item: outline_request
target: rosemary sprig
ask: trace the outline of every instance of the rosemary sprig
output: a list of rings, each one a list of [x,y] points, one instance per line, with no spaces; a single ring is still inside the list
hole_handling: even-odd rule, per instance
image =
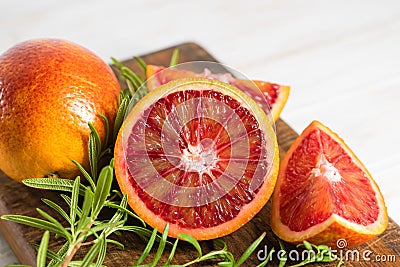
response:
[[[135,56],[134,58],[136,62],[137,62],[141,69],[144,74],[146,74],[146,71],[147,65],[141,57]]]
[[[189,235],[185,234],[181,234],[175,240],[169,256],[166,262],[163,265],[160,261],[161,256],[164,252],[165,244],[167,244],[167,240],[168,224],[164,230],[155,255],[152,262],[147,264],[141,264],[145,261],[153,247],[155,242],[155,237],[157,233],[157,228],[154,229],[152,235],[140,257],[131,267],[146,266],[155,266],[174,267],[179,266],[184,267],[211,261],[219,266],[228,267],[238,267],[245,263],[264,239],[267,233],[264,233],[249,246],[236,262],[232,253],[228,249],[226,243],[219,239],[214,240],[215,246],[221,249],[211,251],[206,254],[203,253],[200,245],[196,239]],[[198,254],[198,257],[186,263],[177,265],[171,263],[173,259],[180,239],[189,243],[194,247]],[[272,249],[269,253],[267,258],[256,267],[266,266],[271,261],[271,255],[275,252]]]
[[[38,250],[37,261],[37,267],[45,267],[46,265],[47,253],[47,249],[49,241],[49,237],[50,237],[49,231],[45,231],[44,235],[43,236]]]
[[[172,54],[169,66],[172,68],[176,66],[174,65],[177,65],[179,57],[179,48],[178,50],[177,48],[173,50],[173,54]]]
[[[50,200],[43,199],[43,202],[56,211],[57,211],[70,226],[66,228],[53,217],[41,210],[37,209],[38,213],[45,219],[41,219],[19,215],[6,215],[1,217],[4,219],[43,229],[52,232],[66,240],[64,247],[57,253],[48,251],[46,256],[52,259],[51,266],[59,265],[64,266],[69,266],[78,250],[83,246],[92,245],[88,253],[84,258],[82,262],[82,266],[89,266],[97,256],[96,266],[100,266],[104,259],[107,243],[112,243],[117,244],[118,242],[109,238],[112,233],[125,230],[123,227],[127,219],[128,213],[125,212],[127,203],[127,196],[123,197],[120,204],[106,199],[110,195],[111,183],[113,179],[113,170],[111,166],[106,166],[101,170],[96,186],[96,190],[92,191],[91,187],[82,185],[79,176],[74,180],[72,188],[68,187],[63,189],[71,193],[71,197],[63,196],[69,207],[69,214],[59,205]],[[115,213],[110,220],[98,220],[98,217],[104,206],[113,207],[118,206]],[[82,206],[78,207],[79,190],[83,186],[85,192]],[[41,183],[35,183],[38,179],[30,179],[28,184],[33,184],[36,188],[40,188]],[[135,231],[138,234],[146,233],[147,229],[142,226],[137,227],[142,231]],[[86,242],[91,236],[95,237],[92,241]],[[43,251],[41,244],[38,251]],[[130,212],[129,215],[137,216]],[[147,236],[143,235],[144,239]]]

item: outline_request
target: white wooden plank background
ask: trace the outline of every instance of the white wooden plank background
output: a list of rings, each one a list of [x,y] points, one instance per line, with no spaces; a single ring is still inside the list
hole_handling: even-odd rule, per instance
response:
[[[47,37],[65,38],[86,46],[108,61],[111,56],[121,59],[155,50],[185,41],[194,41],[201,44],[223,62],[241,71],[250,77],[284,83],[292,86],[290,99],[281,117],[300,133],[313,119],[318,119],[339,133],[362,160],[375,178],[385,197],[390,216],[400,223],[399,196],[400,155],[399,135],[400,131],[400,0],[363,1],[349,0],[324,1],[310,0],[286,1],[279,0],[261,1],[251,0],[243,1],[213,0],[191,1],[178,0],[122,1],[82,1],[76,0],[62,1],[10,1],[0,0],[0,54],[16,43],[30,38]],[[0,235],[0,266],[17,262],[4,240]]]

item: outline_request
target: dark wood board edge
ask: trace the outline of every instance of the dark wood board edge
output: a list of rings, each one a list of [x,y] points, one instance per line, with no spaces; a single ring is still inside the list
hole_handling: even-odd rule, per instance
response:
[[[29,265],[34,266],[36,265],[36,256],[35,252],[33,248],[26,240],[23,234],[25,232],[21,229],[26,226],[24,226],[10,221],[0,220],[0,230],[11,249],[14,253],[19,262]],[[5,206],[3,201],[0,201],[0,215],[11,214],[13,213]]]

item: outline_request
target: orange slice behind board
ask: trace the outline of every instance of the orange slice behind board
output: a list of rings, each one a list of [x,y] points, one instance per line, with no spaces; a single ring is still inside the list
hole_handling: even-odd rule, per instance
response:
[[[278,119],[289,97],[290,87],[273,83],[263,81],[253,80],[236,79],[228,73],[224,73],[214,74],[207,70],[202,73],[197,73],[187,70],[167,68],[161,66],[147,65],[146,72],[147,84],[150,91],[164,84],[176,79],[201,77],[219,80],[227,83],[240,89],[252,97],[255,85],[259,89],[264,97],[264,99],[269,105],[274,121]],[[258,103],[257,96],[252,98]],[[264,103],[259,103],[260,105],[264,105]]]

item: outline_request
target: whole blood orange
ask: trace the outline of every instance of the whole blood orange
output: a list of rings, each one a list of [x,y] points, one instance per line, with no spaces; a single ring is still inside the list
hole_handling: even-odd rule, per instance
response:
[[[166,68],[159,66],[151,65],[147,65],[146,71],[147,83],[149,90],[156,88],[161,85],[173,80],[182,78],[193,77],[203,77],[211,79],[216,79],[230,84],[240,89],[250,95],[257,102],[261,102],[253,92],[255,87],[260,90],[265,99],[261,101],[266,101],[271,111],[273,117],[275,121],[279,118],[281,112],[287,101],[291,87],[273,83],[255,80],[247,80],[234,78],[231,74],[227,73],[219,74],[213,74],[206,68],[203,73],[196,73],[191,71],[172,68]],[[262,105],[264,103],[258,103]]]
[[[278,152],[276,136],[273,127],[273,122],[251,98],[233,86],[218,81],[201,78],[187,78],[176,80],[161,86],[151,92],[135,105],[125,120],[117,138],[115,150],[115,168],[117,180],[123,193],[128,194],[128,201],[133,210],[151,226],[156,227],[161,231],[169,223],[169,235],[175,237],[180,233],[188,233],[200,241],[219,237],[233,232],[247,222],[265,205],[273,191],[278,171]]]
[[[97,114],[104,114],[110,122],[114,121],[118,107],[119,85],[112,71],[105,62],[89,50],[70,42],[54,39],[40,39],[27,41],[14,46],[0,56],[0,169],[13,179],[20,181],[25,178],[51,176],[55,175],[65,178],[74,178],[79,172],[71,160],[76,160],[84,166],[88,167],[87,143],[90,130],[88,126],[89,122],[93,123],[103,140],[105,136],[104,122]]]
[[[278,237],[289,242],[298,243],[305,240],[318,244],[324,244],[334,247],[342,248],[346,245],[351,247],[364,242],[382,233],[386,228],[388,221],[388,216],[383,197],[377,185],[367,170],[359,160],[338,135],[319,122],[314,121],[307,127],[290,148],[282,162],[275,191],[272,201],[271,227]]]

